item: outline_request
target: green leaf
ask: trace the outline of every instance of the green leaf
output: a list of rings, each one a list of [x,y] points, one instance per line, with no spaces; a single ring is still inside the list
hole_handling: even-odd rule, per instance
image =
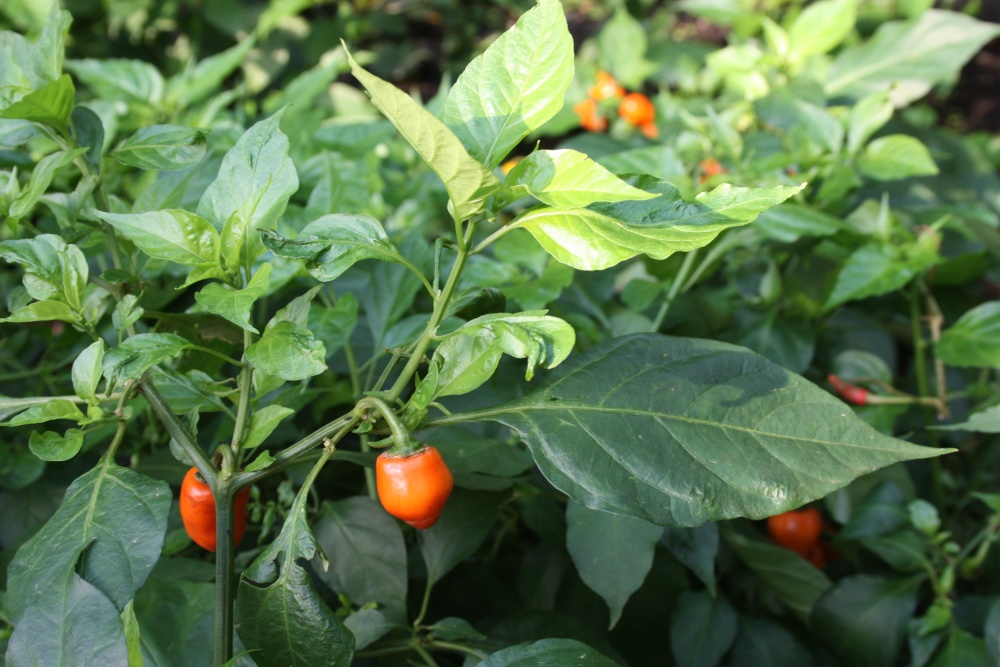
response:
[[[218,92],[225,79],[244,63],[250,50],[256,42],[256,36],[252,34],[230,48],[202,60],[196,64],[189,63],[183,71],[169,79],[166,83],[165,99],[169,104],[177,106],[191,106],[211,95]]]
[[[567,506],[566,515],[567,530],[566,537],[567,549],[583,582],[603,598],[610,609],[609,630],[616,625],[629,598],[642,584],[652,565],[655,548],[663,528],[636,518],[592,510],[570,501]]]
[[[5,655],[5,665],[12,667],[43,665],[125,665],[128,661],[127,645],[120,616],[114,605],[100,590],[75,574],[71,569],[61,569],[56,577],[49,581],[51,587],[44,599],[24,612],[10,638]],[[74,559],[80,554],[77,549],[72,555]]]
[[[88,107],[82,106],[76,106],[72,111],[70,118],[70,131],[79,146],[88,148],[86,158],[96,173],[100,173],[102,156],[105,137],[105,132],[102,120],[95,112]]]
[[[252,450],[264,442],[283,419],[294,413],[293,409],[277,405],[270,405],[253,412],[246,438],[243,445],[245,449]]]
[[[472,157],[490,168],[495,168],[522,139],[554,116],[563,107],[564,95],[573,77],[573,45],[561,4],[555,0],[540,0],[536,7],[524,13],[513,27],[494,41],[483,54],[473,60],[452,87],[441,111],[441,120],[461,141]]]
[[[618,667],[617,663],[600,653],[595,649],[574,639],[544,639],[531,643],[512,646],[492,654],[478,664],[478,667],[530,667],[542,665],[549,667]]]
[[[289,321],[282,321],[266,329],[260,339],[246,350],[246,357],[256,368],[269,375],[273,375],[289,381],[302,380],[323,372],[327,367],[325,362],[326,352],[323,342],[315,339],[310,331]]]
[[[308,321],[308,327],[316,337],[324,342],[328,358],[349,342],[351,334],[358,322],[358,301],[351,293],[344,293],[337,301],[336,306],[329,308],[324,306],[314,307],[310,310]]]
[[[881,91],[872,94],[860,100],[851,109],[849,117],[849,124],[847,148],[850,153],[857,153],[869,138],[880,129],[891,119],[894,109],[891,101],[887,92]]]
[[[651,199],[657,197],[655,193],[645,192],[626,183],[584,154],[576,151],[566,149],[535,151],[522,160],[507,174],[502,194],[505,200],[512,201],[530,195],[555,208],[571,208],[584,207],[596,202]]]
[[[892,21],[882,24],[873,38],[862,44],[844,49],[836,58],[828,74],[825,88],[827,95],[859,98],[881,91],[888,91],[895,107],[901,107],[925,95],[933,85],[947,81],[989,40],[1000,34],[1000,27],[976,20],[959,12],[930,10],[916,18],[906,22]]]
[[[265,469],[274,463],[275,459],[270,454],[269,450],[265,450],[248,465],[244,468],[247,472],[251,472]]]
[[[70,76],[65,74],[54,81],[35,91],[24,96],[20,100],[0,111],[0,118],[26,120],[39,123],[61,129],[66,129],[73,109],[75,91]]]
[[[1000,433],[1000,405],[995,405],[969,415],[965,421],[952,424],[931,426],[937,430],[964,430],[985,433]],[[956,364],[954,360],[946,363],[950,365],[965,365],[963,364]],[[978,364],[970,364],[974,366],[988,365],[992,366],[996,364]],[[1000,345],[997,345],[998,353],[1000,355]],[[963,352],[962,348],[958,348],[959,354]]]
[[[22,412],[11,419],[1,424],[0,426],[17,426],[42,423],[55,420],[83,421],[86,417],[76,404],[66,399],[53,399],[32,407]]]
[[[279,257],[303,260],[307,269],[313,277],[323,282],[333,281],[359,260],[370,259],[400,263],[406,262],[386,234],[381,224],[374,218],[364,215],[331,214],[323,216],[307,225],[295,240],[286,239],[271,231],[262,231],[261,238],[265,247]]]
[[[716,589],[715,559],[718,553],[719,543],[719,533],[717,525],[713,523],[707,523],[693,528],[673,527],[665,527],[660,541],[676,559],[694,573],[705,585],[709,593],[714,597]]]
[[[527,359],[526,379],[531,381],[536,367],[553,368],[562,362],[572,350],[575,340],[575,332],[569,324],[558,318],[545,315],[545,311],[528,311],[514,314],[503,313],[484,315],[468,322],[452,333],[446,336],[435,352],[434,357],[439,365],[436,396],[458,395],[472,391],[491,377],[504,353],[514,357]]]
[[[21,35],[10,31],[0,31],[0,102],[7,103],[16,99],[21,90],[36,90],[59,78],[62,72],[64,55],[64,36],[72,21],[69,12],[61,10],[60,6],[53,3],[48,14],[48,19],[36,40],[30,41]]]
[[[965,313],[951,326],[943,332],[935,348],[936,357],[948,365],[967,367],[973,366],[1000,367],[1000,300],[981,304]]]
[[[817,602],[810,624],[817,637],[837,656],[847,664],[859,667],[890,667],[896,663],[907,634],[907,624],[916,608],[920,578],[891,578],[861,574],[844,577]]]
[[[43,461],[65,461],[74,457],[80,450],[84,442],[83,432],[75,428],[70,428],[63,434],[50,431],[40,432],[36,431],[31,433],[29,439],[29,446],[33,454]]]
[[[163,97],[164,82],[161,74],[152,64],[139,60],[105,58],[107,59],[83,59],[66,61],[66,68],[95,93],[101,99],[130,103],[143,106],[158,105]]]
[[[196,665],[207,660],[208,646],[212,646],[214,629],[214,603],[215,589],[210,570],[211,564],[184,559],[163,559],[137,594],[134,601],[135,614],[140,628],[145,665]],[[178,572],[169,565],[182,562]]]
[[[788,28],[789,42],[791,57],[803,60],[812,55],[827,53],[842,42],[851,32],[855,26],[857,10],[857,0],[820,0],[805,7]]]
[[[28,295],[40,301],[59,301],[68,304],[75,313],[83,308],[84,293],[89,275],[89,268],[83,252],[75,245],[66,244],[61,237],[51,234],[41,234],[29,240],[13,240],[0,242],[0,257],[10,262],[19,264],[25,272],[23,283]]]
[[[937,174],[939,170],[925,145],[913,136],[896,134],[878,138],[870,142],[858,159],[858,167],[865,175],[880,181],[896,180],[904,178]]]
[[[441,179],[450,198],[456,220],[464,220],[484,210],[487,198],[499,188],[499,182],[494,174],[481,163],[469,155],[459,139],[451,130],[418,103],[396,87],[371,74],[357,64],[348,53],[353,74],[369,93],[375,106],[381,111]]]
[[[127,294],[117,303],[112,314],[112,318],[113,326],[120,335],[124,335],[127,329],[142,317],[144,310],[139,304],[139,298],[133,294]]]
[[[130,601],[126,606],[121,615],[125,633],[128,652],[128,663],[129,667],[142,667],[143,661],[142,655],[140,630],[137,619],[134,612],[134,601]]]
[[[242,289],[234,289],[229,286],[216,283],[211,283],[195,294],[195,300],[210,312],[225,318],[245,330],[255,333],[260,333],[250,322],[251,311],[254,303],[268,291],[272,266],[267,263],[263,263],[254,274],[246,287]]]
[[[71,374],[74,391],[78,397],[84,400],[91,406],[96,406],[99,402],[96,395],[97,388],[103,373],[103,362],[105,351],[105,345],[103,340],[97,340],[81,352],[73,364]]]
[[[784,243],[792,243],[803,237],[820,237],[831,236],[844,228],[840,219],[807,206],[787,201],[761,213],[755,222],[754,228],[768,238]]]
[[[317,557],[322,558],[317,543],[307,524],[305,507],[299,495],[277,539],[265,548],[241,577],[236,600],[236,630],[260,667],[350,667],[355,645],[353,636],[325,603],[313,586],[310,573],[302,566]],[[323,558],[320,569],[326,566]]]
[[[996,663],[989,650],[987,642],[995,642],[995,636],[987,635],[986,640],[976,636],[967,631],[954,626],[948,636],[948,641],[937,653],[928,667],[986,667]]]
[[[46,301],[34,302],[13,312],[10,317],[0,318],[0,322],[21,323],[57,320],[72,323],[79,321],[79,316],[65,303],[58,301]]]
[[[455,489],[437,522],[430,528],[418,531],[418,541],[427,569],[428,578],[431,584],[435,583],[461,562],[474,553],[487,537],[496,520],[498,506],[503,497],[499,494]]]
[[[110,598],[118,610],[122,609],[146,580],[162,549],[172,495],[167,484],[119,466],[103,458],[96,467],[80,476],[70,485],[60,507],[38,533],[20,547],[8,570],[8,602],[11,619],[17,624],[22,615],[61,594],[67,573],[79,571],[84,579]]]
[[[121,163],[147,170],[178,170],[192,166],[202,159],[206,151],[205,140],[206,132],[201,130],[173,125],[153,125],[141,128],[118,145],[108,156]]]
[[[739,558],[751,569],[762,586],[784,603],[800,620],[807,622],[817,601],[824,592],[830,588],[831,583],[825,574],[796,553],[767,541],[755,539],[730,531],[725,531],[722,536]]]
[[[217,178],[205,191],[198,205],[198,213],[221,229],[221,244],[225,266],[235,269],[256,258],[263,251],[256,230],[272,228],[285,209],[288,201],[299,185],[295,167],[288,155],[289,145],[287,137],[279,129],[281,110],[246,131],[224,157]]]
[[[11,203],[8,216],[15,219],[24,217],[32,210],[39,200],[47,191],[55,175],[79,157],[87,153],[88,149],[84,147],[65,151],[58,151],[42,158],[32,171],[28,184]]]
[[[598,46],[600,50],[600,63],[624,86],[641,89],[646,76],[653,73],[657,67],[645,59],[648,45],[648,36],[645,27],[624,8],[620,6],[601,30],[597,37]]]
[[[384,511],[377,501],[364,496],[355,496],[335,502],[324,502],[320,516],[314,526],[316,540],[330,560],[328,569],[315,568],[319,577],[333,589],[349,597],[355,605],[364,605],[375,602],[388,620],[406,622],[407,556],[403,534],[397,521]]]
[[[737,614],[730,604],[723,598],[714,598],[704,591],[686,591],[679,596],[676,608],[671,620],[670,633],[671,650],[678,667],[712,667],[718,664],[734,642],[737,631]]]
[[[530,210],[510,223],[509,228],[526,228],[557,261],[584,270],[598,270],[608,268],[639,254],[645,254],[655,259],[665,259],[675,252],[692,250],[708,244],[723,230],[752,222],[760,212],[789,198],[802,189],[781,186],[769,189],[750,189],[723,185],[708,193],[699,194],[694,202],[683,201],[676,187],[648,176],[637,176],[628,180],[629,184],[661,196],[641,202],[596,203],[586,208],[560,210],[544,207]]]
[[[744,516],[757,519],[786,511],[823,496],[863,474],[901,460],[927,458],[945,453],[940,449],[920,447],[880,434],[857,417],[827,391],[743,348],[712,341],[637,333],[600,344],[562,365],[529,395],[494,407],[448,418],[456,420],[498,421],[515,430],[528,444],[539,468],[555,487],[587,507],[638,517],[660,525],[694,526],[708,521]]]
[[[204,218],[180,209],[165,210],[126,214],[118,214],[94,211],[96,215],[120,232],[141,250],[151,257],[190,266],[218,267],[220,259],[220,236],[210,222]]]
[[[800,667],[814,663],[815,659],[808,650],[793,634],[777,623],[763,618],[741,617],[739,621],[739,628],[728,667],[759,667],[763,665],[770,667]]]
[[[894,292],[909,283],[913,277],[936,262],[938,258],[909,252],[919,248],[885,244],[874,242],[865,245],[853,252],[841,266],[830,294],[823,306],[824,310],[830,310],[846,302]]]
[[[175,334],[163,333],[136,334],[128,338],[118,347],[109,349],[104,356],[104,374],[110,387],[131,379],[136,379],[152,367],[178,354],[191,345],[188,340]]]

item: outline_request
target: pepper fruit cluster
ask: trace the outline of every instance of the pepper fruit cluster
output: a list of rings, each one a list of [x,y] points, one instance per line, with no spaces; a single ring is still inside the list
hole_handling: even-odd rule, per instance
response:
[[[617,109],[617,115],[629,124],[638,128],[643,135],[651,139],[658,137],[659,132],[655,122],[655,108],[647,96],[638,92],[628,92],[606,71],[599,71],[596,76],[596,83],[589,88],[587,99],[575,105],[573,109],[580,119],[581,126],[586,130],[592,132],[602,132],[608,129],[608,117],[602,114],[602,107],[607,107],[607,100],[620,100]]]

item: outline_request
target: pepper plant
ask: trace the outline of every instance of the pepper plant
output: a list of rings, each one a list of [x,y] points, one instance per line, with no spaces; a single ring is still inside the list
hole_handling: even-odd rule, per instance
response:
[[[780,318],[828,317],[844,304],[914,285],[912,304],[935,303],[918,275],[939,264],[940,220],[918,230],[899,223],[885,196],[849,207],[869,183],[937,173],[924,143],[904,134],[872,138],[924,83],[919,72],[904,94],[852,66],[903,29],[889,22],[868,43],[841,52],[825,91],[859,100],[835,112],[781,90],[840,44],[855,24],[851,2],[815,3],[838,18],[822,41],[809,40],[810,11],[735,31],[734,43],[708,59],[709,73],[686,93],[716,95],[731,106],[719,111],[661,93],[643,134],[617,123],[610,138],[581,135],[556,148],[541,148],[540,138],[564,133],[598,65],[632,89],[643,85],[653,53],[615,50],[644,29],[620,7],[598,37],[598,56],[576,55],[560,2],[540,0],[426,105],[364,67],[372,55],[332,42],[322,63],[260,100],[244,86],[218,91],[276,20],[265,13],[257,33],[169,75],[138,59],[64,59],[71,16],[56,5],[36,37],[0,32],[0,195],[6,292],[5,344],[37,365],[4,374],[0,407],[5,436],[0,484],[9,490],[66,488],[44,517],[4,545],[8,579],[0,608],[7,628],[5,664],[183,664],[332,665],[412,659],[425,664],[624,664],[618,644],[548,618],[509,617],[491,629],[441,609],[462,609],[461,595],[440,583],[451,574],[474,581],[508,549],[520,554],[519,589],[545,584],[532,569],[566,571],[565,549],[582,585],[568,588],[602,626],[614,628],[650,569],[686,582],[685,566],[705,588],[677,590],[670,659],[691,665],[683,628],[717,616],[728,633],[717,660],[737,641],[735,611],[717,592],[713,567],[720,541],[752,569],[769,559],[783,560],[809,583],[801,596],[777,585],[768,598],[806,619],[823,588],[813,565],[764,541],[747,523],[826,498],[849,540],[884,536],[864,517],[906,506],[910,523],[893,523],[927,554],[914,566],[891,539],[866,546],[907,572],[922,567],[934,586],[933,606],[914,633],[931,653],[941,644],[957,567],[975,573],[1000,523],[958,545],[926,506],[890,485],[874,486],[853,515],[847,506],[872,471],[953,451],[895,439],[885,416],[859,415],[820,385],[828,373],[875,388],[883,406],[945,407],[949,399],[922,386],[918,396],[897,392],[878,364],[857,351],[810,372],[815,340],[789,326],[774,343],[760,332]],[[171,490],[193,468],[214,500],[215,561],[190,542]],[[751,259],[759,223],[767,240],[829,238],[814,260],[840,267],[824,301],[805,277],[809,255],[770,248],[763,269]],[[741,313],[744,326],[724,336],[691,335],[712,326],[713,307],[754,277],[762,296]],[[938,338],[940,363],[987,366],[990,356],[969,358],[959,339],[995,316],[983,307]],[[401,486],[382,490],[384,461],[414,461],[430,451],[443,457],[425,469],[402,468]],[[728,286],[698,309],[696,288],[716,272]],[[740,638],[789,632],[748,615]],[[249,493],[250,528],[238,549],[233,540]],[[352,89],[332,80],[350,72],[380,116]],[[539,536],[538,549],[509,543],[524,530]],[[510,610],[502,590],[485,586],[492,607]],[[939,463],[927,467],[939,492],[947,481]],[[307,103],[332,90],[332,111]],[[761,30],[766,46],[736,41]],[[866,603],[871,587],[844,587]],[[884,598],[911,600],[886,583]],[[838,619],[836,600],[817,612]]]

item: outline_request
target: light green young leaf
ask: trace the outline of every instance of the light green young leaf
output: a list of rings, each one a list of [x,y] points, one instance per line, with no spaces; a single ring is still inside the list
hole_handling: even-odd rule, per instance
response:
[[[645,58],[648,47],[648,37],[646,28],[623,7],[618,7],[597,36],[601,66],[608,71],[621,83],[628,88],[641,89],[646,77],[656,71],[656,66]]]
[[[89,275],[89,268],[83,252],[76,245],[66,244],[61,237],[51,234],[41,234],[31,239],[0,242],[0,258],[20,265],[25,272],[23,283],[26,291],[31,297],[40,301],[59,301],[65,303],[75,312],[81,312],[83,305],[84,293]]]
[[[558,261],[583,270],[598,270],[607,268],[639,254],[645,254],[655,259],[663,259],[678,251],[687,251],[704,246],[725,229],[750,223],[762,211],[788,199],[804,186],[754,189],[723,185],[710,192],[699,194],[694,202],[684,201],[674,186],[647,176],[629,178],[630,184],[660,196],[641,202],[597,203],[585,208],[559,210],[546,207],[535,208],[523,214],[508,225],[510,229],[524,228]]]
[[[248,53],[256,42],[256,35],[251,35],[224,51],[204,59],[196,64],[190,64],[183,71],[169,79],[166,83],[165,99],[169,104],[177,106],[191,106],[218,91],[221,83],[244,62]]]
[[[602,343],[562,364],[528,395],[500,405],[438,420],[443,423],[473,420],[500,422],[515,430],[527,443],[541,471],[554,486],[587,507],[635,517],[661,525],[691,526],[735,516],[761,518],[792,509],[841,487],[857,477],[898,461],[933,457],[946,453],[940,448],[921,447],[883,435],[858,418],[830,393],[745,348],[708,340],[667,337],[656,334],[634,334]]]
[[[325,362],[326,352],[322,341],[315,339],[309,330],[298,326],[289,321],[281,321],[272,326],[267,327],[260,339],[246,350],[246,359],[264,373],[276,376],[289,381],[303,380],[323,372],[327,367]]]
[[[165,210],[126,214],[117,214],[93,210],[95,215],[111,225],[135,244],[138,248],[151,257],[190,266],[219,266],[220,240],[218,233],[209,221],[199,216],[180,209]]]
[[[916,138],[908,135],[897,134],[878,138],[868,144],[863,153],[859,156],[857,164],[861,172],[874,179],[881,181],[896,180],[904,178],[937,174],[939,170],[925,145]]]
[[[18,323],[23,322],[34,322],[56,320],[72,323],[79,321],[79,316],[65,302],[44,300],[34,302],[12,313],[9,317],[0,319],[0,322]]]
[[[298,179],[295,167],[288,155],[289,145],[287,137],[279,130],[281,110],[268,118],[257,123],[244,133],[234,147],[227,152],[220,167],[217,179],[205,190],[198,207],[198,213],[221,229],[221,244],[225,266],[235,270],[264,252],[256,230],[272,228],[284,211],[290,197],[298,188]]]
[[[28,184],[13,201],[10,206],[9,213],[10,218],[21,218],[26,216],[45,193],[57,173],[70,164],[78,157],[87,153],[88,148],[79,148],[66,151],[58,151],[42,158],[32,171],[31,177]]]
[[[829,70],[825,90],[828,96],[845,96],[857,99],[881,91],[887,91],[895,107],[901,107],[925,95],[933,85],[946,81],[991,39],[1000,34],[1000,26],[982,22],[958,12],[930,9],[917,18],[907,21],[891,21],[882,24],[871,40],[842,50]]]
[[[201,160],[206,150],[205,141],[206,131],[173,125],[154,125],[142,128],[119,144],[108,156],[121,163],[147,170],[178,170],[192,166]]]
[[[24,411],[0,425],[1,426],[19,426],[29,424],[36,424],[56,420],[84,421],[86,417],[76,404],[66,399],[53,399]]]
[[[144,106],[159,104],[163,96],[164,84],[163,78],[157,68],[150,63],[139,60],[110,59],[83,59],[66,61],[66,68],[95,93],[101,99],[137,104]]]
[[[589,509],[571,500],[566,507],[566,545],[574,564],[584,583],[604,599],[610,610],[609,630],[615,627],[629,598],[642,584],[652,565],[656,546],[663,532],[661,527],[641,519]]]
[[[153,366],[177,355],[191,345],[186,339],[175,334],[165,333],[147,333],[130,336],[119,346],[108,350],[104,357],[104,375],[107,379],[109,388],[127,380],[136,379]]]
[[[491,168],[499,164],[511,149],[532,131],[540,127],[562,108],[565,92],[573,78],[573,45],[561,4],[556,0],[540,0],[537,6],[522,15],[513,28],[503,34],[480,56],[473,60],[452,87],[441,113],[441,120],[457,136],[473,158]]]
[[[74,391],[78,397],[86,401],[89,405],[96,406],[99,402],[96,395],[97,388],[103,373],[103,361],[105,350],[104,340],[97,340],[81,352],[73,364],[71,374]]]
[[[252,472],[264,469],[271,465],[275,460],[270,454],[269,450],[265,450],[243,469],[247,472]]]
[[[511,314],[505,313],[485,315],[468,322],[454,332],[447,335],[435,351],[434,358],[438,367],[436,396],[458,395],[472,391],[492,376],[503,353],[527,360],[526,379],[530,381],[537,366],[553,368],[564,360],[572,350],[575,340],[575,332],[569,324],[558,318],[546,315],[544,310]]]
[[[135,294],[127,294],[117,303],[112,315],[112,322],[114,327],[121,337],[124,335],[129,326],[135,323],[144,314],[144,309],[138,305],[139,299]]]
[[[75,93],[71,78],[66,74],[39,89],[24,96],[20,100],[0,111],[0,118],[26,120],[51,126],[60,129],[66,129],[73,108]]]
[[[58,79],[62,73],[64,56],[64,36],[72,21],[69,12],[62,10],[59,3],[53,3],[48,18],[37,40],[31,41],[13,31],[0,31],[0,105],[7,105],[33,90],[37,90]]]
[[[348,55],[353,74],[369,93],[374,104],[388,119],[441,179],[454,207],[454,218],[461,220],[470,217],[484,210],[487,198],[499,188],[499,182],[494,174],[481,163],[469,155],[461,142],[449,128],[401,90],[366,71]]]
[[[511,201],[530,195],[555,208],[569,208],[584,207],[596,202],[609,202],[651,199],[658,195],[634,187],[623,181],[586,155],[572,150],[538,150],[524,158],[509,172],[504,183],[503,200]]]
[[[250,426],[244,444],[244,448],[249,449],[255,448],[264,442],[282,420],[295,412],[293,409],[277,405],[270,405],[254,412],[251,418]]]
[[[862,99],[852,107],[849,117],[849,125],[847,147],[848,151],[853,154],[857,153],[868,139],[891,119],[894,109],[887,92],[877,92]]]
[[[29,437],[29,447],[32,453],[43,461],[65,461],[73,458],[80,450],[84,442],[83,430],[75,428],[70,428],[63,434],[51,431],[40,432],[36,431],[32,432]]]
[[[255,333],[260,333],[250,322],[251,309],[256,300],[267,293],[272,267],[269,263],[263,263],[255,273],[246,287],[242,289],[234,289],[230,286],[217,283],[211,283],[195,294],[195,300],[210,312],[225,318],[245,330]]]
[[[801,60],[813,55],[827,53],[842,42],[855,27],[857,10],[857,0],[820,0],[805,7],[788,28],[790,43],[790,57]]]
[[[1000,367],[1000,302],[992,301],[980,305],[966,312],[952,325],[943,332],[935,348],[935,355],[947,365],[966,367]]]
[[[265,247],[279,257],[304,260],[305,266],[312,276],[323,282],[333,281],[359,260],[370,259],[400,263],[405,261],[376,219],[365,215],[332,214],[323,216],[307,225],[295,240],[286,239],[271,231],[262,231],[261,237]]]

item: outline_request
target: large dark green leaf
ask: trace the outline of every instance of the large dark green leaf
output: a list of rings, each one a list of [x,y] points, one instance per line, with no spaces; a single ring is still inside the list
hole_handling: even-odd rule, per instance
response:
[[[259,667],[350,667],[354,652],[354,638],[314,589],[310,575],[303,566],[319,554],[318,545],[306,522],[304,497],[300,494],[292,508],[279,536],[262,552],[241,577],[236,603],[236,629]]]
[[[815,663],[815,659],[794,635],[777,623],[761,618],[745,618],[740,618],[739,627],[728,667],[801,667]]]
[[[605,600],[610,610],[610,629],[615,626],[629,597],[641,586],[652,565],[655,548],[663,529],[641,519],[588,509],[571,501],[566,508],[567,548],[582,580]]]
[[[547,667],[618,667],[617,663],[587,645],[572,639],[544,639],[536,642],[509,647],[491,655],[485,660],[479,663],[479,667],[537,667],[543,665]]]
[[[732,531],[727,531],[722,534],[726,541],[744,563],[753,571],[764,588],[772,593],[803,621],[807,621],[817,600],[832,584],[825,574],[796,553],[767,541],[754,539]]]
[[[715,595],[716,589],[715,560],[719,546],[719,531],[716,523],[707,523],[697,527],[666,527],[661,538],[661,542],[677,560],[693,572],[705,585],[710,594]]]
[[[723,598],[716,598],[703,591],[689,591],[681,595],[671,620],[670,635],[672,653],[679,667],[712,667],[717,664],[729,649],[735,639],[737,630],[737,615],[731,605]]]
[[[65,594],[66,572],[79,569],[84,579],[110,598],[120,611],[143,583],[160,555],[166,530],[171,494],[167,485],[103,459],[97,466],[77,479],[68,489],[60,507],[44,527],[19,549],[8,571],[8,603],[12,618],[15,622],[32,607],[46,604],[51,597]]]
[[[842,579],[817,602],[811,618],[811,626],[820,639],[847,664],[858,667],[889,667],[894,665],[907,635],[907,626],[916,606],[920,578],[902,578],[892,579],[869,575],[853,575]]]
[[[497,421],[514,429],[526,441],[543,473],[555,486],[588,507],[633,516],[662,525],[690,525],[739,516],[761,518],[785,511],[822,497],[859,476],[897,461],[938,456],[943,450],[919,447],[881,434],[856,417],[842,402],[800,377],[743,348],[713,341],[638,334],[608,341],[563,364],[539,388],[518,400],[452,418]]]
[[[562,108],[564,94],[573,76],[573,44],[561,4],[554,0],[541,0],[536,7],[523,14],[515,26],[496,39],[483,54],[471,62],[453,86],[441,112],[441,119],[461,141],[471,156],[491,168],[496,166],[527,134],[541,126]]]
[[[377,601],[383,614],[393,620],[404,622],[407,585],[406,549],[400,525],[374,500],[367,497],[356,496],[336,502],[324,504],[322,514],[314,526],[315,537],[330,561],[328,569],[317,568],[318,575],[335,590],[346,595],[358,606]]]
[[[427,567],[428,577],[431,583],[436,582],[462,561],[475,552],[485,539],[496,520],[497,508],[502,498],[501,494],[456,489],[452,494],[439,520],[431,528],[419,531],[418,538],[420,549]]]

